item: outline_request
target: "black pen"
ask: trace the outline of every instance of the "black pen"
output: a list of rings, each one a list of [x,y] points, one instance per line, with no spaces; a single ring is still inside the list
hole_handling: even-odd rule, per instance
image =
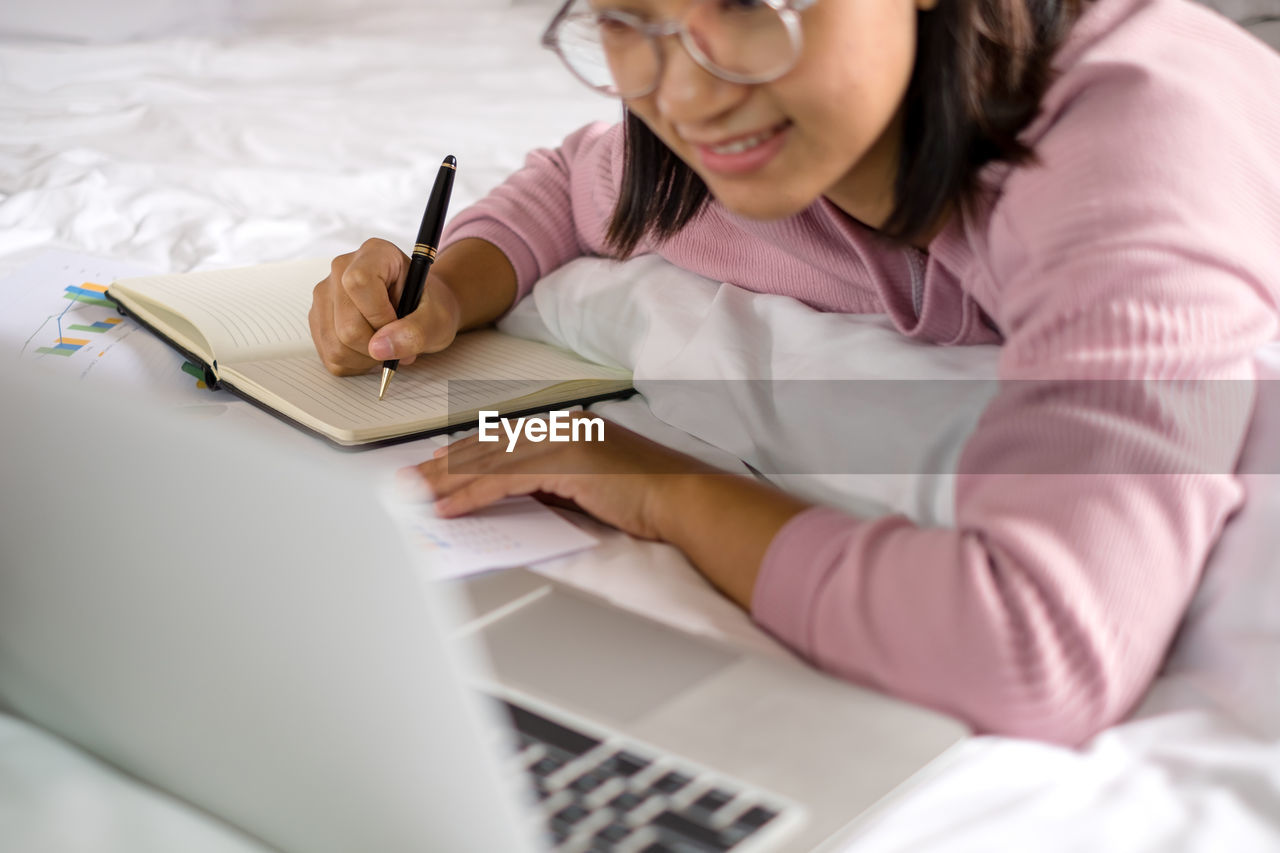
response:
[[[456,158],[449,154],[443,160],[426,207],[412,255],[404,286],[397,309],[397,319],[404,318],[418,308],[429,268],[435,260],[456,172]],[[399,359],[384,360],[378,399],[382,399],[399,365]]]

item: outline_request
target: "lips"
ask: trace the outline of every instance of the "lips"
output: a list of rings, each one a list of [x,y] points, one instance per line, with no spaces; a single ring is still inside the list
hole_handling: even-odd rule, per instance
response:
[[[780,151],[785,141],[791,122],[783,122],[769,128],[742,135],[713,142],[694,143],[703,167],[713,172],[728,174],[741,174],[761,168]]]
[[[706,146],[713,152],[719,154],[737,154],[757,146],[775,135],[781,128],[776,127],[745,137],[741,137],[723,144],[713,144]]]
[[[717,141],[689,140],[698,146],[704,147],[717,153],[738,153],[760,144],[779,132],[789,125],[789,121],[783,121],[773,126],[752,132],[731,137],[727,137]]]

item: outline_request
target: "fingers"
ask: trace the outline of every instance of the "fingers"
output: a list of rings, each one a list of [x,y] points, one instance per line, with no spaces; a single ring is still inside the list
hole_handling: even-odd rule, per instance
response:
[[[508,454],[498,445],[478,442],[475,436],[470,436],[435,451],[432,458],[418,465],[417,469],[434,495],[438,498],[451,494],[474,480],[495,473],[509,474],[521,472],[522,463],[527,463],[531,448],[522,446],[517,453]]]
[[[395,358],[409,365],[419,353],[441,350],[452,341],[457,327],[457,305],[450,292],[427,300],[409,317],[397,321],[394,301],[402,290],[408,267],[408,258],[395,245],[381,239],[369,239],[355,252],[338,256],[332,262],[330,275],[315,287],[308,321],[316,349],[327,369],[340,376],[367,372],[385,360]]]
[[[341,326],[348,322],[356,333],[364,328],[378,329],[396,320],[396,307],[392,302],[393,295],[398,297],[408,268],[408,259],[396,246],[384,240],[373,238],[366,241],[354,254],[340,276],[340,287],[335,293],[335,321]],[[344,338],[349,346],[353,343]]]
[[[481,477],[472,479],[448,494],[438,498],[435,504],[435,512],[442,517],[454,517],[464,515],[508,497],[531,494],[545,490],[545,486],[536,475],[513,475],[502,477]]]
[[[533,441],[521,438],[512,445],[506,439],[482,441],[478,432],[436,450],[431,458],[415,467],[427,488],[437,500],[437,511],[443,515],[460,515],[508,496],[540,492],[574,501],[587,480],[599,480],[602,475],[636,473],[637,469],[626,460],[628,455],[624,449],[620,461],[601,443]],[[625,435],[640,441],[640,436],[618,428]],[[588,417],[586,413],[574,412],[573,417]]]
[[[313,291],[313,303],[308,315],[308,321],[313,343],[326,369],[336,375],[351,375],[364,373],[379,363],[370,357],[365,350],[349,347],[338,335],[333,316],[333,299],[330,292],[334,285],[331,277],[320,282]]]
[[[436,513],[448,517],[465,514],[509,496],[530,494],[541,491],[558,492],[561,478],[542,469],[546,467],[537,461],[546,451],[536,446],[524,445],[513,455],[489,443],[480,443],[472,436],[435,451],[433,458],[418,465],[415,469],[436,501]]]
[[[374,331],[397,319],[392,300],[393,292],[401,288],[407,268],[407,259],[397,247],[384,240],[369,239],[355,253],[336,259],[330,277],[334,334],[348,350],[369,354],[368,345]],[[371,360],[379,360],[379,356],[368,354]]]
[[[369,341],[368,350],[371,356],[382,359],[399,358],[402,364],[409,364],[418,354],[436,352],[449,346],[456,336],[460,322],[460,308],[452,290],[438,277],[429,273],[426,280],[422,298],[415,311],[404,318],[390,322],[378,329]]]
[[[427,351],[429,336],[422,323],[423,318],[416,314],[398,320],[394,320],[381,328],[368,340],[367,349],[371,356],[382,360],[396,358],[400,359],[402,364],[408,364],[418,354]]]

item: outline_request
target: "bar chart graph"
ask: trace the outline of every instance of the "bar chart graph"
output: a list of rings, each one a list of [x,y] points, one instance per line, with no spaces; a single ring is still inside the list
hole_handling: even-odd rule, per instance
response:
[[[114,309],[114,305],[106,298],[107,286],[96,283],[86,282],[77,286],[67,286],[64,291],[64,298],[79,303]]]
[[[52,346],[37,348],[37,352],[42,354],[69,357],[91,342],[87,339],[83,339],[64,337],[58,337]]]
[[[49,345],[36,347],[35,353],[66,358],[74,355],[92,342],[89,338],[68,335],[67,331],[97,335],[113,331],[123,320],[118,316],[106,315],[107,310],[114,313],[115,305],[106,298],[107,285],[87,281],[79,284],[64,286],[62,296],[68,303],[56,314],[51,317],[56,326],[57,336]]]
[[[39,366],[86,380],[168,389],[177,394],[210,394],[198,386],[202,377],[191,377],[181,369],[184,359],[147,331],[121,314],[107,296],[110,281],[151,272],[138,265],[53,249],[0,280],[0,295],[6,307],[0,314],[0,356],[32,361],[32,368]]]
[[[123,278],[152,274],[157,271],[136,263],[59,249],[47,249],[21,264],[0,271],[0,359],[26,363],[29,369],[74,377],[87,384],[105,386],[124,394],[155,396],[180,406],[185,413],[202,416],[258,417],[253,407],[238,405],[228,391],[208,389],[203,367],[191,364],[175,349],[128,316],[122,315],[108,296],[110,283]]]
[[[118,317],[110,317],[105,319],[96,321],[89,325],[81,324],[69,324],[68,329],[75,331],[97,333],[109,331],[115,328],[123,320]]]

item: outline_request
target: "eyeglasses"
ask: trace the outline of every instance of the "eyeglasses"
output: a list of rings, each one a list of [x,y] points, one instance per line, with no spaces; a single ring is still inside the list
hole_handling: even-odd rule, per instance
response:
[[[792,69],[800,56],[802,40],[798,14],[817,0],[698,0],[679,21],[650,22],[635,14],[618,10],[591,11],[584,0],[569,0],[558,11],[543,34],[542,45],[556,52],[569,70],[590,87],[602,93],[621,98],[642,98],[657,89],[665,58],[660,39],[677,35],[683,47],[700,66],[719,78],[735,83],[752,84],[774,81]]]

